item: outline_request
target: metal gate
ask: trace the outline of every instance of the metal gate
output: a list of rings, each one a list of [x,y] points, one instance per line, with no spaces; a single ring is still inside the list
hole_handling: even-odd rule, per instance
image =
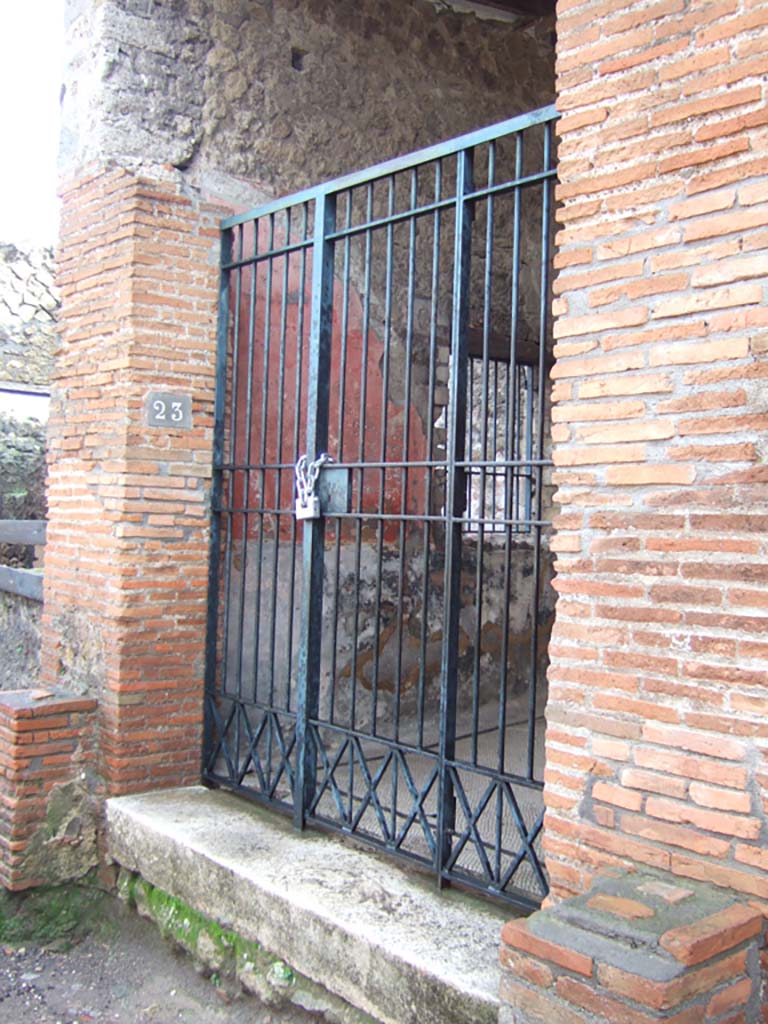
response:
[[[554,164],[554,108],[544,109],[303,192],[223,223],[203,779],[291,812],[298,828],[308,823],[341,831],[434,871],[441,882],[456,881],[532,909],[548,889],[540,854],[546,642],[553,615],[547,514],[551,498],[546,378],[551,357],[549,312]]]

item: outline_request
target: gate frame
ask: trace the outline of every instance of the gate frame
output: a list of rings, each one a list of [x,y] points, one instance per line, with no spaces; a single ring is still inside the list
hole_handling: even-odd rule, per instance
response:
[[[220,578],[227,372],[231,303],[230,274],[254,262],[258,257],[233,256],[233,229],[301,204],[315,203],[314,233],[305,250],[313,253],[306,437],[305,448],[312,459],[327,448],[335,243],[344,234],[336,229],[336,196],[353,188],[449,156],[457,156],[456,194],[433,206],[455,207],[455,224],[451,332],[451,381],[446,494],[451,495],[452,512],[444,518],[451,537],[445,548],[445,599],[441,667],[441,683],[438,818],[434,869],[440,885],[459,881],[481,889],[447,869],[456,803],[449,765],[455,758],[456,706],[460,573],[453,566],[460,563],[463,543],[467,366],[472,204],[498,192],[542,184],[542,237],[538,359],[540,380],[544,380],[547,303],[552,257],[548,235],[551,212],[551,184],[557,177],[550,134],[558,114],[551,105],[279,199],[221,222],[222,235],[216,373],[216,388],[205,683],[203,778],[209,784],[222,784],[209,769],[223,743],[214,744]],[[302,558],[306,598],[302,601],[299,634],[295,742],[298,752],[293,792],[293,818],[296,829],[304,829],[315,788],[317,754],[308,725],[318,712],[320,672],[325,516],[304,523]],[[473,179],[474,147],[544,124],[542,171],[475,191]],[[536,609],[540,584],[540,536],[542,528],[541,471],[552,462],[543,456],[544,401],[539,402],[535,458],[523,460],[538,477],[535,511],[529,524],[536,537],[533,548]],[[511,877],[525,859],[530,862],[545,897],[548,889],[543,866],[532,847],[543,826],[543,812],[529,830],[518,809],[513,816],[522,841]],[[530,682],[527,762],[529,785],[533,784],[535,685]],[[537,909],[539,900],[482,887],[482,891],[505,898],[527,910]],[[534,613],[532,649],[536,649],[539,617]],[[263,794],[248,792],[249,797],[276,806]],[[396,218],[391,215],[369,224],[369,230]],[[365,834],[354,834],[361,841],[370,841]]]

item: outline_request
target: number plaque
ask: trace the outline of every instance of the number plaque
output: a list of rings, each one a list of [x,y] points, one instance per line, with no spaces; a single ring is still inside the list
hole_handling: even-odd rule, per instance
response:
[[[170,429],[188,429],[192,428],[191,403],[191,396],[169,393],[153,392],[148,395],[146,408],[147,412],[147,422],[149,426]]]

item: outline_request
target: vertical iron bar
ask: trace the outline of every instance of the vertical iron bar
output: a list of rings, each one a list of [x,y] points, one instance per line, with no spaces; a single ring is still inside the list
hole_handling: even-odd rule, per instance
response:
[[[546,341],[550,267],[549,251],[551,183],[545,179],[542,183],[542,213],[539,336],[539,356],[537,380],[538,400],[536,431],[536,462],[534,474],[536,492],[534,507],[535,519],[533,527],[534,551],[533,580],[533,598],[527,746],[527,777],[531,780],[534,776],[535,742],[535,722],[536,718],[539,632],[539,607],[541,583],[541,556],[543,497],[542,492],[543,476],[545,392]],[[543,170],[549,169],[551,149],[552,123],[547,121],[544,126]]]
[[[279,582],[279,561],[282,517],[280,513],[283,471],[281,467],[282,461],[285,399],[284,395],[286,364],[287,317],[290,254],[287,250],[283,255],[284,262],[281,286],[281,295],[277,400],[277,414],[276,435],[274,439],[275,464],[273,488],[275,514],[273,520],[274,524],[272,570],[272,599],[270,620],[269,661],[271,667],[269,704],[272,709],[275,703],[275,678],[277,670],[276,654],[277,634],[277,617]],[[289,247],[291,239],[291,208],[286,209],[285,232],[285,245]]]
[[[364,465],[366,455],[367,399],[367,390],[371,293],[372,259],[372,233],[369,228],[365,233],[363,287],[362,344],[359,419],[359,437],[358,458],[361,465],[359,473],[356,527],[356,548],[355,578],[360,581],[362,537],[362,516],[364,508],[365,484],[366,480]],[[352,656],[352,686],[350,724],[352,728],[356,728],[357,664],[357,644],[354,640]],[[354,637],[359,636],[360,596],[359,585],[355,591]],[[367,188],[366,207],[366,222],[370,223],[373,216],[373,187],[370,183]]]
[[[365,232],[364,256],[361,372],[359,418],[359,441],[358,456],[360,464],[357,503],[355,556],[355,578],[358,582],[355,588],[355,605],[352,653],[350,713],[350,728],[357,729],[357,680],[358,660],[357,639],[359,635],[362,534],[362,520],[365,492],[365,473],[364,464],[366,452],[365,438],[367,421],[367,386],[371,300],[372,252],[372,232],[368,228]],[[354,784],[355,764],[353,747],[350,743],[348,765],[348,812],[350,822],[354,814]],[[370,224],[373,218],[373,184],[369,182],[366,192],[366,223]]]
[[[382,364],[383,370],[381,405],[381,421],[379,459],[381,464],[379,475],[378,511],[382,516],[377,522],[377,572],[375,592],[375,610],[374,649],[372,679],[371,734],[377,735],[380,653],[379,638],[381,631],[382,580],[383,574],[385,520],[383,516],[386,505],[386,468],[388,421],[389,382],[391,356],[393,249],[393,226],[391,222],[386,227],[385,291],[384,304],[383,344]],[[395,201],[395,176],[390,174],[388,193],[388,216],[393,216]]]
[[[250,503],[251,468],[251,427],[253,404],[253,380],[256,304],[258,283],[257,274],[258,265],[255,258],[258,254],[258,220],[254,222],[253,261],[250,268],[250,295],[248,299],[248,327],[247,344],[245,413],[243,424],[245,447],[242,460],[243,465],[244,510],[242,520],[243,535],[242,540],[243,545],[241,571],[239,605],[239,636],[237,674],[237,683],[238,697],[242,699],[242,668],[245,639],[244,633],[248,563],[249,509]],[[250,697],[255,697],[256,682],[254,677],[254,691]],[[246,272],[242,269],[238,272],[242,275]]]
[[[336,461],[343,462],[344,456],[344,431],[348,337],[350,275],[350,238],[348,234],[343,241],[343,269],[341,287],[342,308],[341,313],[341,340],[337,429],[337,450],[335,454]],[[335,712],[336,676],[339,611],[341,540],[344,519],[337,519],[335,525],[333,608],[331,616],[330,665],[330,689],[328,718],[333,723]],[[345,228],[351,227],[352,194],[349,190],[346,195]]]
[[[499,412],[498,405],[499,383],[499,374],[501,373],[503,386],[505,380],[504,373],[505,364],[496,359],[493,364],[493,409],[492,413],[493,433],[492,451],[494,460],[498,458],[499,446]],[[492,508],[491,517],[494,522],[493,528],[495,532],[497,528],[496,521],[500,515],[498,496],[498,474],[494,465],[492,480]],[[500,513],[503,515],[503,505]]]
[[[455,797],[447,763],[455,760],[459,617],[461,601],[460,585],[463,511],[466,498],[465,475],[456,464],[463,460],[465,451],[467,399],[467,338],[472,229],[472,211],[464,195],[473,189],[473,151],[465,150],[457,155],[456,193],[449,410],[447,456],[445,583],[445,601],[441,675],[440,787],[438,813],[438,839],[436,850],[438,881],[442,884],[444,866],[451,851],[451,834],[455,825]]]
[[[316,780],[316,752],[309,734],[309,722],[317,716],[319,692],[322,622],[324,552],[324,518],[304,521],[303,563],[304,585],[300,629],[300,646],[298,660],[296,737],[297,750],[296,785],[294,800],[294,825],[303,829],[306,814],[314,795]],[[308,368],[308,395],[306,445],[309,457],[314,460],[327,447],[332,319],[333,315],[334,243],[326,238],[335,228],[336,196],[322,192],[316,199],[313,258],[312,300]]]
[[[293,442],[290,461],[294,463],[298,460],[300,439],[304,328],[307,250],[305,245],[301,247],[296,336],[296,372],[294,394],[294,419]],[[293,656],[294,628],[294,607],[296,584],[296,553],[298,528],[295,516],[291,516],[289,587],[289,620],[287,632],[286,701],[286,710],[291,711],[291,687]],[[306,242],[308,237],[308,221],[309,203],[304,203],[302,209],[302,242]]]
[[[382,400],[382,409],[380,455],[381,464],[378,512],[383,515],[377,524],[378,540],[375,634],[373,681],[373,735],[377,733],[376,721],[378,708],[380,656],[380,631],[384,546],[386,521],[383,517],[386,509],[387,497],[386,485],[387,479],[386,461],[387,457],[389,419],[388,406],[391,363],[393,288],[394,229],[391,223],[386,228],[385,300]],[[391,759],[391,835],[396,835],[396,817],[398,774],[398,763],[396,758]],[[393,174],[389,179],[388,215],[394,214],[396,183]]]
[[[226,585],[224,619],[224,636],[223,691],[229,680],[229,648],[232,595],[231,595],[233,535],[236,523],[235,500],[238,478],[238,469],[230,469],[230,481],[228,493],[229,505],[227,527],[226,553]],[[237,464],[238,389],[239,385],[240,355],[239,350],[242,289],[242,269],[237,269],[236,274],[236,288],[233,333],[232,377],[229,444],[230,460],[233,466]],[[238,237],[239,258],[243,259],[244,226],[240,226]],[[241,648],[242,634],[237,636],[238,652],[237,666],[242,655]],[[240,673],[238,668],[235,675],[238,693]]]
[[[513,194],[513,226],[510,304],[511,308],[510,339],[510,348],[508,370],[508,388],[506,408],[505,460],[520,458],[517,447],[518,374],[517,369],[517,338],[519,322],[520,284],[520,253],[521,209],[522,194],[520,187],[515,187]],[[505,518],[517,517],[518,501],[517,495],[520,467],[507,468],[507,481],[505,505]],[[523,135],[519,131],[515,136],[515,166],[514,176],[517,181],[522,176],[523,156]]]
[[[411,212],[409,223],[407,275],[407,300],[406,323],[404,419],[401,478],[400,486],[401,494],[400,510],[401,516],[399,535],[398,596],[397,607],[398,624],[397,633],[397,658],[395,688],[395,741],[400,741],[400,705],[402,682],[402,657],[404,606],[403,602],[405,570],[406,530],[405,517],[408,505],[408,467],[410,443],[411,395],[414,319],[414,297],[416,262],[416,216]],[[418,172],[415,168],[411,173],[410,207],[412,211],[416,208],[418,196]]]
[[[433,215],[433,242],[431,288],[430,292],[429,361],[426,456],[428,461],[434,460],[434,435],[437,344],[437,326],[439,310],[440,258],[440,242],[441,236],[440,211],[436,210]],[[431,521],[428,517],[424,523],[424,554],[422,572],[422,619],[420,643],[421,654],[418,685],[418,746],[422,747],[424,743],[424,724],[429,606],[429,572],[431,533]],[[425,471],[425,517],[432,515],[434,467],[427,467]],[[442,197],[442,162],[438,160],[435,167],[435,203],[439,202]]]
[[[498,782],[495,795],[496,810],[495,819],[495,837],[494,878],[497,883],[500,881],[502,868],[503,836],[504,812],[504,803],[503,784]]]
[[[477,358],[473,355],[468,357],[468,427],[467,450],[469,458],[471,461],[475,445],[475,429],[474,425],[475,413],[474,393],[477,369]],[[475,470],[470,466],[466,472],[467,486],[467,493],[466,497],[468,516],[472,517],[475,513],[475,503],[474,499],[475,485]],[[465,523],[465,530],[471,530],[473,525],[470,517]]]
[[[267,475],[269,420],[269,396],[274,264],[274,256],[270,255],[266,263],[267,277],[265,288],[265,312],[261,420],[260,507],[258,511],[259,531],[256,599],[255,603],[256,617],[254,635],[256,647],[254,665],[255,670],[254,695],[255,700],[258,684],[258,653],[262,645],[261,630],[262,589],[264,556],[264,535],[267,516],[265,509],[269,507],[267,496]],[[266,777],[269,781],[272,775],[273,731],[273,716],[269,714],[266,720]],[[267,248],[271,254],[275,248],[275,212],[269,215],[269,234]],[[274,662],[270,661],[268,669],[269,705],[273,705],[274,685]],[[274,578],[266,584],[271,586],[273,593],[276,582]]]
[[[259,506],[257,511],[259,527],[258,540],[256,574],[254,626],[254,642],[256,646],[256,655],[254,663],[254,700],[257,696],[259,683],[259,669],[257,653],[260,645],[261,635],[262,583],[263,578],[264,538],[266,479],[266,474],[269,390],[269,370],[273,273],[273,257],[269,256],[266,262],[265,305],[264,321],[260,429],[261,433],[259,485]],[[266,250],[271,253],[274,248],[274,212],[269,217],[269,231]],[[273,684],[273,667],[271,664],[269,670],[270,704]]]
[[[491,321],[494,226],[493,220],[494,214],[493,195],[488,195],[486,209],[485,268],[483,292],[481,399],[480,419],[481,423],[481,475],[480,502],[477,535],[475,589],[476,615],[474,643],[472,694],[472,724],[471,759],[473,764],[477,764],[479,719],[481,644],[483,603],[486,496],[488,473],[485,463],[488,458],[488,401],[489,379],[489,346]],[[490,142],[488,156],[488,187],[492,187],[495,181],[495,144]]]
[[[229,498],[230,509],[227,539],[227,588],[225,609],[227,644],[227,670],[229,666],[229,628],[231,620],[232,580],[232,562],[235,530],[238,522],[242,531],[244,551],[247,539],[247,517],[244,511],[236,512],[236,500],[238,472],[240,472],[245,495],[242,500],[242,509],[247,508],[247,498],[249,486],[249,474],[247,468],[239,471],[235,467],[231,472],[231,482]],[[240,365],[240,319],[241,315],[243,267],[237,271],[237,306],[235,316],[231,427],[230,444],[231,460],[234,467],[238,465],[238,396]],[[238,702],[242,696],[243,614],[242,575],[240,601],[237,615],[238,621],[236,630],[237,654],[234,668]],[[228,767],[237,771],[239,767],[240,733],[240,705],[238,704],[234,717],[234,727],[235,743],[234,756],[229,758]],[[245,225],[239,231],[239,254],[242,259],[244,249]]]
[[[505,431],[504,457],[505,461],[505,518],[512,518],[517,509],[516,494],[519,466],[509,467],[509,460],[517,458],[516,434],[518,395],[517,349],[520,291],[520,222],[521,190],[518,186],[514,190],[511,286],[510,357],[508,367],[508,386]],[[504,609],[502,619],[502,637],[500,674],[500,694],[498,714],[497,765],[499,773],[504,771],[506,755],[506,718],[509,666],[509,614],[511,567],[511,535],[515,527],[506,522],[505,527],[504,562]],[[515,134],[515,179],[519,180],[522,174],[523,152],[522,132]]]
[[[221,528],[223,485],[223,470],[225,435],[227,360],[228,354],[230,271],[222,269],[220,273],[215,375],[216,381],[215,389],[211,500],[210,556],[209,564],[206,642],[204,720],[202,759],[203,773],[207,772],[214,745],[214,723],[211,705],[216,693],[217,647],[219,624],[219,601],[221,550]],[[223,232],[221,242],[220,263],[222,267],[231,261],[234,232],[230,229]]]
[[[535,419],[534,415],[536,390],[534,378],[534,368],[530,366],[520,366],[519,370],[525,382],[525,415],[520,402],[520,422],[518,426],[518,437],[521,450],[527,463],[521,470],[521,486],[519,494],[522,498],[521,518],[530,521],[532,514],[532,487],[534,471],[530,461],[534,458],[534,449]],[[517,527],[526,531],[530,531],[529,527]]]
[[[405,367],[404,422],[402,456],[403,464],[400,475],[400,509],[401,517],[399,526],[398,595],[395,611],[397,617],[396,640],[396,653],[393,733],[395,742],[400,743],[400,708],[402,688],[402,654],[404,606],[403,602],[405,566],[406,532],[404,516],[407,510],[408,486],[408,462],[410,441],[411,381],[413,350],[416,220],[413,211],[417,206],[418,170],[413,168],[410,177],[410,210],[408,240],[405,348]],[[400,759],[395,756],[392,761],[391,794],[391,833],[393,840],[397,837],[398,794]]]

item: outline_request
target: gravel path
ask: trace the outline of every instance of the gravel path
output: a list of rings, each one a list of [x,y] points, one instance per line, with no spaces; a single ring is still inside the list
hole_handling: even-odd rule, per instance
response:
[[[65,953],[31,946],[0,945],[0,1020],[5,1024],[182,1024],[318,1024],[323,1019],[292,1009],[271,1010],[252,997],[240,995],[233,997],[196,971],[191,960],[164,941],[155,925],[116,905],[114,925],[111,921],[101,936],[93,932]]]

